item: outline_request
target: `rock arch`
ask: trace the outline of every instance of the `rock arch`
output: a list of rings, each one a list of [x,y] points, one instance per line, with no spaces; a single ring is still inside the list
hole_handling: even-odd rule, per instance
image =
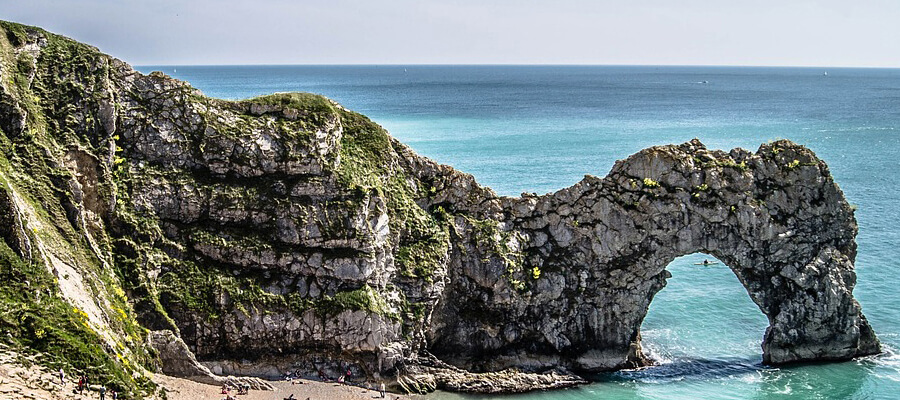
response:
[[[490,234],[503,245],[487,248],[477,236],[482,222],[457,218],[456,230],[460,244],[452,254],[444,299],[435,312],[428,345],[437,356],[470,368],[486,370],[512,366],[536,367],[562,365],[579,370],[605,370],[647,364],[640,347],[640,325],[655,294],[666,285],[666,266],[678,256],[701,252],[715,256],[731,268],[770,323],[762,343],[764,363],[775,364],[816,360],[839,360],[879,352],[879,343],[852,294],[856,279],[854,269],[856,224],[852,209],[833,180],[825,163],[804,147],[785,141],[763,144],[755,154],[745,150],[712,151],[696,140],[683,144],[649,148],[615,164],[607,178],[587,177],[576,185],[548,195],[501,198],[486,216],[497,220],[497,231]]]
[[[880,351],[878,342],[853,297],[856,224],[851,209],[825,166],[811,151],[786,141],[763,145],[754,155],[744,150],[708,151],[699,141],[647,149],[617,164],[606,178],[587,177],[574,186],[546,196],[499,197],[469,176],[415,154],[370,120],[318,95],[283,93],[239,101],[216,100],[158,71],[146,76],[95,49],[35,28],[0,22],[10,41],[0,49],[10,61],[22,56],[39,64],[29,72],[3,69],[29,85],[0,85],[0,136],[13,145],[2,170],[35,178],[26,186],[7,178],[10,194],[19,191],[35,199],[43,226],[51,227],[73,207],[94,213],[99,225],[88,227],[87,241],[67,242],[69,254],[97,254],[85,271],[105,271],[107,262],[116,264],[137,314],[135,320],[155,329],[171,329],[201,361],[218,362],[221,371],[264,375],[299,364],[329,364],[342,372],[349,361],[371,373],[408,374],[407,366],[445,365],[420,352],[424,348],[450,362],[476,369],[565,366],[582,370],[612,369],[646,363],[640,348],[640,324],[655,293],[665,284],[665,265],[678,255],[696,251],[711,252],[732,267],[771,323],[762,346],[767,363],[848,358]],[[31,259],[31,244],[15,219],[0,217],[0,232],[22,259]],[[542,386],[531,377],[494,374],[520,387],[556,387],[552,377]],[[0,208],[14,209],[9,200],[0,198]]]

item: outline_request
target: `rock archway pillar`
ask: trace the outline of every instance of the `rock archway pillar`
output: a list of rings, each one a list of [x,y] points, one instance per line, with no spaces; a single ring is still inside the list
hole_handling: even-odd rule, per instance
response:
[[[732,268],[769,321],[762,345],[763,361],[768,364],[779,364],[800,361],[848,359],[859,355],[878,353],[879,345],[873,331],[862,313],[859,305],[852,295],[852,289],[855,285],[855,276],[850,258],[834,248],[827,247],[822,249],[808,262],[788,260],[782,263],[767,263],[762,260],[757,268]]]

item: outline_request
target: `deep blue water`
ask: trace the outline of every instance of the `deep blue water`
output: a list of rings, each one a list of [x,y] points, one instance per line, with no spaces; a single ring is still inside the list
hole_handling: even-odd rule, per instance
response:
[[[190,82],[210,96],[234,99],[281,91],[304,91],[323,94],[375,120],[420,153],[474,175],[482,183],[505,195],[551,192],[573,184],[585,174],[604,176],[615,162],[647,146],[682,142],[698,137],[710,148],[744,147],[753,150],[766,141],[785,137],[813,149],[828,165],[851,203],[858,206],[859,241],[857,298],[886,349],[883,355],[842,363],[772,368],[762,366],[760,344],[767,322],[727,267],[696,268],[689,265],[709,256],[699,254],[683,257],[668,266],[674,277],[657,296],[642,327],[644,344],[662,364],[653,368],[599,375],[596,383],[578,389],[519,396],[515,399],[799,399],[900,399],[900,273],[894,252],[900,244],[900,208],[895,200],[900,184],[900,69],[826,69],[794,68],[535,66],[168,66],[137,68],[146,73],[157,69]],[[438,399],[469,398],[451,394],[439,394]]]

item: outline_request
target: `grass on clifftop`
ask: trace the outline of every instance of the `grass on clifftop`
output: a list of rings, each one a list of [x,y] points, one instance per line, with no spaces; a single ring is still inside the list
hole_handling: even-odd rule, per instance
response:
[[[340,182],[349,188],[365,191],[384,197],[387,204],[390,229],[399,239],[396,261],[403,275],[412,278],[421,278],[430,283],[435,271],[442,266],[449,250],[449,222],[446,216],[430,214],[416,203],[416,199],[425,197],[421,182],[410,176],[401,168],[394,152],[392,140],[386,131],[363,115],[343,110],[340,114],[344,130],[341,145],[341,163],[337,172]]]
[[[277,93],[259,96],[240,101],[241,103],[248,104],[254,103],[256,104],[269,105],[306,112],[312,115],[329,115],[334,114],[335,110],[330,101],[326,98],[320,95],[302,92],[289,92],[285,93]]]

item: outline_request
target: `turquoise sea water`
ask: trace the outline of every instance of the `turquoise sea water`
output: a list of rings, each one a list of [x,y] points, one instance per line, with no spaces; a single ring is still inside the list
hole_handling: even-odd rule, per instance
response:
[[[514,396],[478,397],[443,393],[430,396],[439,399],[480,398],[573,400],[594,399],[900,399],[900,271],[895,251],[900,245],[900,206],[895,198],[900,190],[900,70],[870,69],[827,69],[796,68],[527,66],[248,66],[236,67],[150,66],[137,68],[146,73],[157,69],[189,82],[211,96],[234,99],[281,91],[305,91],[323,94],[375,120],[421,154],[474,175],[479,181],[504,195],[551,192],[573,184],[585,174],[604,176],[615,162],[647,146],[682,142],[698,137],[710,148],[744,147],[753,150],[768,140],[786,138],[810,147],[826,162],[851,203],[858,206],[859,242],[856,296],[885,348],[885,354],[849,362],[772,368],[761,365],[760,343],[767,321],[726,266],[696,268],[693,264],[709,256],[698,254],[676,259],[668,268],[674,275],[653,302],[642,328],[645,347],[662,363],[654,368],[597,375],[594,384],[571,390]]]

